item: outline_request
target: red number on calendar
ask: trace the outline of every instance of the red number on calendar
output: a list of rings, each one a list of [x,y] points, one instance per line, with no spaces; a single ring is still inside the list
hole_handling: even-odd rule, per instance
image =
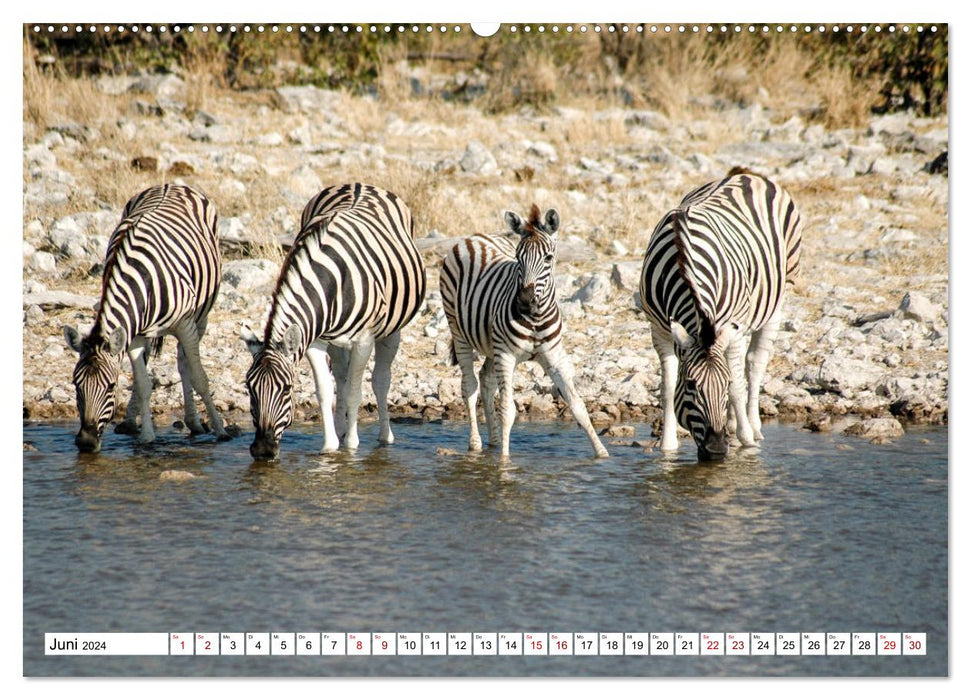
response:
[[[884,643],[884,650],[892,651],[896,649],[896,642],[892,640],[886,640]]]
[[[556,642],[557,649],[563,651],[567,650],[569,645],[568,646],[568,642],[564,640],[561,640]]]
[[[357,641],[356,645],[356,649],[358,650],[362,650],[363,648],[363,642],[361,641]]]
[[[916,640],[913,640],[909,642],[909,649],[912,650],[920,650],[922,647],[921,642]]]
[[[381,649],[383,650],[387,650],[388,646],[388,645],[387,641],[382,641],[381,644]]]
[[[745,646],[744,641],[740,640],[735,640],[732,644],[732,649],[738,651],[744,650]]]
[[[543,648],[543,644],[542,640],[535,640],[531,642],[531,645],[534,650],[542,650]]]
[[[717,651],[719,648],[719,644],[717,640],[709,640],[707,643],[707,650],[712,651]]]
[[[206,651],[211,650],[211,642],[207,640],[204,647]]]

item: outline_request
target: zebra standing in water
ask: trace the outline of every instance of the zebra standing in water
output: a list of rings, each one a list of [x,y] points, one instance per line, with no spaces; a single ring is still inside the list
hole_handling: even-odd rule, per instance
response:
[[[305,354],[313,372],[325,435],[322,451],[336,450],[340,443],[339,432],[346,424],[345,444],[352,449],[358,447],[357,416],[361,401],[363,372],[374,348],[375,362],[372,379],[379,414],[381,443],[393,443],[387,407],[391,364],[398,350],[401,329],[415,316],[424,298],[426,279],[422,261],[413,241],[413,223],[410,210],[398,196],[375,186],[357,183],[328,187],[308,202],[301,217],[301,230],[282,266],[262,341],[246,326],[241,334],[254,359],[246,377],[256,435],[249,451],[255,459],[276,459],[281,436],[293,419],[293,386],[295,365]],[[337,380],[337,426],[333,411],[335,384],[327,359],[331,359]]]
[[[676,450],[678,422],[691,433],[701,456],[719,457],[727,452],[727,410],[729,402],[736,422],[736,434],[742,445],[752,446],[762,439],[758,400],[760,388],[779,326],[787,284],[792,282],[799,266],[801,239],[800,217],[788,192],[768,179],[740,169],[733,169],[726,178],[704,185],[685,196],[679,207],[665,215],[656,228],[646,250],[640,285],[641,304],[652,324],[652,339],[661,363],[663,423],[661,450]]]
[[[170,184],[150,188],[132,198],[124,208],[122,219],[109,240],[104,266],[101,300],[92,331],[83,339],[75,328],[65,325],[63,332],[69,346],[81,355],[73,373],[81,424],[75,443],[81,452],[98,452],[103,431],[114,414],[114,396],[121,355],[127,351],[133,370],[133,390],[124,422],[118,426],[117,432],[139,433],[139,442],[150,443],[155,439],[150,402],[152,381],[147,372],[149,345],[159,350],[163,334],[174,335],[178,341],[178,367],[182,381],[186,425],[194,435],[205,432],[194,403],[193,389],[202,397],[213,430],[220,439],[229,438],[211,398],[208,379],[199,359],[199,346],[220,282],[220,262],[216,232],[217,210],[203,194],[187,186]]]
[[[524,360],[536,359],[549,375],[569,406],[577,422],[586,433],[598,458],[608,456],[591,423],[586,409],[573,384],[573,367],[562,345],[563,324],[557,303],[553,274],[556,251],[556,236],[560,223],[557,211],[550,208],[541,220],[539,208],[533,204],[527,222],[514,212],[505,212],[505,224],[521,238],[516,247],[502,235],[476,234],[455,245],[443,261],[440,280],[443,304],[451,332],[453,360],[461,366],[463,397],[467,406],[470,423],[469,450],[478,451],[482,445],[477,424],[476,406],[479,388],[473,365],[476,351],[486,357],[480,373],[490,445],[497,444],[497,428],[501,435],[501,454],[506,457],[509,452],[509,438],[516,411],[513,399],[513,375],[516,364]],[[495,397],[497,386],[500,400],[498,427],[495,418]]]

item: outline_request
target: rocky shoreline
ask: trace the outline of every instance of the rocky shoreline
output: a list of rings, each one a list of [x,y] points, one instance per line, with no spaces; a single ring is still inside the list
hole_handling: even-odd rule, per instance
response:
[[[741,164],[775,178],[791,190],[805,221],[802,273],[791,293],[760,401],[763,416],[877,440],[891,439],[910,423],[948,422],[948,183],[946,174],[947,122],[899,114],[876,117],[864,128],[829,130],[795,116],[784,120],[759,105],[714,105],[706,117],[680,122],[646,110],[555,108],[549,113],[487,115],[466,106],[438,119],[384,109],[366,133],[354,120],[360,99],[309,87],[273,90],[274,106],[229,96],[209,111],[191,110],[178,100],[185,89],[171,80],[148,85],[104,83],[103,92],[129,99],[108,123],[59,123],[40,131],[24,124],[23,403],[25,421],[76,419],[71,373],[76,358],[61,337],[63,324],[89,329],[100,290],[100,260],[126,198],[159,181],[181,181],[205,189],[221,211],[219,234],[224,255],[223,282],[201,349],[218,408],[244,431],[252,430],[243,380],[250,358],[238,335],[242,321],[261,329],[282,256],[306,200],[327,183],[371,173],[370,181],[393,188],[404,167],[410,195],[429,199],[416,207],[416,232],[429,274],[428,296],[417,318],[405,329],[392,376],[392,414],[417,420],[464,419],[459,368],[449,365],[449,335],[438,290],[438,265],[451,241],[478,230],[495,230],[502,209],[555,205],[564,219],[556,282],[579,391],[600,428],[658,419],[659,371],[648,324],[635,303],[641,257],[655,222],[689,190]],[[522,419],[570,418],[538,364],[526,363],[517,370],[516,401]],[[149,366],[156,382],[153,404],[159,425],[178,424],[182,410],[173,339]],[[297,392],[298,420],[313,421],[319,414],[309,370],[303,363]],[[102,179],[123,170],[130,190],[109,202]],[[118,383],[126,403],[131,374],[127,365]],[[373,395],[366,384],[363,413],[373,415]],[[254,205],[249,199],[267,190],[272,195]]]

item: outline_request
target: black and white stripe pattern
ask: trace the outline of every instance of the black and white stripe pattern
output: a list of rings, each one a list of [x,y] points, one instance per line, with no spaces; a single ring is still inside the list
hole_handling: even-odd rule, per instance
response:
[[[583,402],[573,385],[573,367],[562,344],[563,324],[557,301],[553,275],[556,252],[556,234],[560,225],[558,213],[551,208],[541,219],[539,210],[534,204],[527,221],[511,211],[505,214],[505,221],[510,230],[521,237],[515,246],[501,234],[477,234],[456,244],[443,260],[440,282],[443,304],[451,332],[454,358],[461,368],[463,396],[469,413],[470,427],[469,449],[477,452],[482,446],[477,423],[476,407],[479,390],[474,368],[475,353],[486,357],[480,373],[490,444],[495,445],[500,436],[502,456],[509,454],[509,437],[516,411],[513,399],[513,374],[516,364],[524,360],[536,360],[543,366],[570,407],[577,422],[586,432],[597,456],[607,456],[607,452],[596,435]],[[498,388],[500,402],[499,421],[495,420],[495,395]]]
[[[727,452],[728,408],[730,403],[739,440],[747,447],[762,439],[757,397],[780,322],[787,282],[791,282],[798,269],[801,243],[800,217],[788,192],[768,179],[742,170],[734,170],[729,176],[692,191],[657,225],[646,250],[640,285],[641,304],[651,320],[653,342],[661,362],[663,423],[661,449],[677,450],[677,422],[690,432],[702,455],[719,456]]]
[[[105,260],[101,300],[93,329],[84,339],[73,327],[64,326],[66,342],[80,355],[74,374],[81,425],[75,444],[83,451],[98,451],[104,429],[114,415],[114,389],[119,370],[119,356],[127,351],[134,372],[133,390],[125,421],[117,428],[119,432],[139,432],[139,442],[154,441],[150,402],[152,383],[147,371],[149,345],[159,348],[162,335],[171,334],[178,339],[178,364],[183,386],[186,424],[194,434],[206,431],[195,408],[193,389],[202,397],[214,432],[221,438],[228,437],[210,396],[208,379],[199,359],[199,346],[220,282],[220,263],[216,230],[216,209],[203,194],[189,187],[169,184],[150,188],[129,200],[110,239]]]
[[[272,459],[278,456],[280,438],[293,419],[294,365],[306,354],[313,372],[324,426],[324,452],[338,448],[343,430],[345,446],[358,447],[357,416],[361,400],[362,376],[373,348],[376,357],[372,380],[379,414],[381,442],[393,443],[387,407],[391,363],[398,349],[401,329],[415,316],[424,298],[426,279],[422,261],[413,241],[413,224],[410,210],[398,196],[375,186],[358,183],[325,188],[305,206],[301,221],[301,229],[282,267],[262,340],[246,327],[242,336],[254,358],[246,377],[256,435],[250,451],[255,459]],[[335,377],[337,381],[337,425],[333,414]]]

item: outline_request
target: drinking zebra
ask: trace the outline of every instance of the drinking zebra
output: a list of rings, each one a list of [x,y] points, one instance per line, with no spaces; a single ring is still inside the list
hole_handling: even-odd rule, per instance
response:
[[[303,211],[300,231],[282,266],[262,341],[246,326],[241,334],[254,359],[246,377],[256,435],[249,451],[255,459],[276,459],[281,436],[293,419],[293,384],[296,363],[306,355],[312,369],[324,428],[323,452],[337,449],[345,426],[344,444],[352,449],[358,446],[357,418],[362,394],[362,376],[373,348],[375,356],[372,384],[377,402],[381,443],[394,442],[386,404],[391,380],[390,366],[398,350],[401,329],[415,316],[424,298],[426,278],[422,261],[413,241],[413,223],[410,209],[397,195],[372,185],[357,183],[328,187],[312,198]],[[337,379],[337,423],[334,416],[335,375]]]
[[[652,235],[646,251],[640,283],[640,301],[651,322],[653,343],[661,362],[663,423],[661,450],[676,450],[678,422],[691,433],[701,456],[719,457],[727,453],[727,412],[729,401],[736,424],[736,434],[742,445],[752,446],[762,439],[758,402],[760,387],[779,326],[787,284],[792,282],[799,266],[801,239],[800,217],[788,192],[767,178],[735,168],[726,178],[701,186],[685,196],[679,207],[663,217]]]
[[[541,219],[538,207],[533,204],[527,222],[514,212],[505,212],[505,222],[509,230],[521,237],[515,246],[501,234],[477,234],[463,240],[452,248],[443,261],[440,280],[443,305],[451,332],[453,361],[461,366],[462,392],[468,410],[470,425],[469,450],[478,451],[482,445],[477,423],[476,407],[479,389],[474,369],[475,352],[485,357],[479,376],[483,390],[484,406],[490,445],[497,444],[497,428],[501,436],[501,455],[509,455],[509,437],[516,413],[513,397],[513,374],[516,364],[524,360],[536,360],[541,364],[567,402],[577,422],[586,433],[598,458],[608,455],[594,430],[583,402],[573,384],[573,367],[562,344],[563,324],[557,301],[553,275],[556,252],[556,236],[560,223],[557,211],[551,208]],[[495,421],[495,395],[499,391],[499,421]]]
[[[138,442],[149,443],[155,439],[150,400],[152,381],[146,369],[150,346],[158,353],[163,335],[174,335],[178,341],[178,367],[182,382],[186,425],[194,435],[205,432],[194,403],[193,390],[201,395],[214,433],[221,439],[229,438],[212,400],[207,377],[199,358],[199,346],[220,282],[220,262],[216,232],[217,210],[202,193],[187,186],[170,184],[148,188],[128,201],[108,244],[104,267],[101,299],[94,325],[86,338],[70,325],[62,328],[68,345],[80,355],[73,375],[81,424],[75,443],[81,452],[98,452],[104,429],[115,413],[114,396],[122,353],[128,353],[133,372],[133,387],[124,422],[117,427],[117,432],[139,433]]]

